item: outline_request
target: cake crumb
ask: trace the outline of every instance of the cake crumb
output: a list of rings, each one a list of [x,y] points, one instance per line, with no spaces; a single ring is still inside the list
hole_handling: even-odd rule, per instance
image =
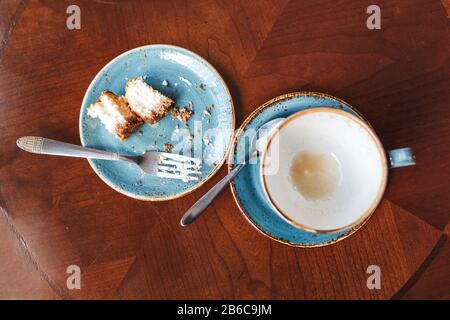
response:
[[[194,112],[186,107],[181,108],[181,109],[178,107],[174,107],[172,110],[172,118],[174,119],[176,118],[181,121],[186,123],[191,117],[194,113]]]
[[[193,114],[193,111],[190,110],[186,108],[182,108],[180,111],[180,115],[181,119],[183,122],[187,122]]]
[[[162,83],[163,86],[168,86],[169,84],[167,80],[163,80]]]
[[[206,85],[202,83],[199,84],[195,87],[200,90],[203,90],[204,92]]]
[[[172,148],[173,150],[173,145],[169,144],[164,144],[163,148],[165,152],[171,152]]]
[[[211,112],[214,107],[214,106],[215,105],[211,104],[207,106],[206,106],[204,110],[203,111],[203,115],[206,116],[211,116]]]
[[[179,117],[180,113],[179,107],[173,107],[172,110],[172,118],[174,119]]]

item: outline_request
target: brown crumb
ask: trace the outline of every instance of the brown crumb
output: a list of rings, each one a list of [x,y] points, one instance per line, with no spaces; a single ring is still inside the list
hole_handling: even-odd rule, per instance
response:
[[[180,108],[180,115],[181,119],[183,122],[187,122],[193,114],[193,111],[190,110],[186,108],[182,108],[181,110]]]
[[[179,107],[173,107],[172,110],[172,118],[174,119],[179,117],[180,113]]]
[[[187,122],[194,113],[193,111],[185,107],[184,107],[180,109],[179,107],[176,107],[172,108],[172,118],[174,119],[176,118],[180,120],[180,121]]]
[[[173,150],[173,145],[169,144],[164,144],[163,148],[165,152],[171,152],[172,148]]]
[[[202,83],[201,83],[195,87],[200,90],[205,90],[205,87],[206,85]]]

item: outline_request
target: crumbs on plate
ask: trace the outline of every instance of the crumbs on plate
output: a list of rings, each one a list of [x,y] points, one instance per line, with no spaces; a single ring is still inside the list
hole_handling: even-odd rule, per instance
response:
[[[164,144],[163,148],[165,152],[171,152],[173,148],[173,145],[171,144],[166,143],[168,144]]]
[[[191,117],[194,113],[191,109],[189,109],[186,107],[181,108],[177,107],[174,107],[172,110],[172,117],[173,119],[177,119],[181,121],[186,123]]]
[[[206,85],[202,83],[201,83],[197,85],[196,88],[203,91],[205,90]]]

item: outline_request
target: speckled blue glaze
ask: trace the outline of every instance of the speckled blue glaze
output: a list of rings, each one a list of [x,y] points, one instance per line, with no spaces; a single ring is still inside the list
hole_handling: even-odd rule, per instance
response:
[[[272,208],[265,196],[262,187],[259,173],[260,168],[259,163],[247,165],[242,171],[234,180],[232,184],[232,189],[239,207],[249,221],[260,231],[271,238],[283,243],[295,246],[306,247],[310,247],[321,246],[333,243],[348,236],[358,228],[350,229],[336,233],[328,234],[320,234],[299,230],[281,218]],[[273,99],[261,107],[251,115],[241,129],[245,131],[251,129],[256,130],[265,123],[273,119],[280,117],[287,117],[297,112],[308,108],[321,107],[332,107],[346,111],[356,115],[362,118],[363,117],[359,114],[346,103],[334,97],[322,94],[321,93],[297,93],[285,95],[281,97]],[[234,147],[232,155],[233,159],[233,163],[236,163],[237,155],[241,153],[245,145],[242,139],[238,139]]]
[[[203,134],[208,129],[219,128],[224,133],[222,143],[214,143],[208,146],[203,144],[201,151],[193,156],[216,160],[202,167],[202,175],[200,181],[184,182],[180,180],[164,179],[144,174],[138,167],[122,162],[98,160],[88,160],[94,170],[109,186],[122,193],[138,199],[155,201],[173,199],[195,190],[215,173],[222,163],[231,144],[231,135],[234,130],[234,112],[232,100],[226,85],[216,70],[207,62],[199,56],[185,49],[167,45],[150,45],[131,50],[120,55],[104,67],[91,83],[84,98],[80,114],[80,134],[82,145],[129,155],[141,154],[145,151],[154,150],[163,151],[163,145],[169,143],[175,146],[182,141],[180,136],[173,136],[177,123],[180,129],[188,128],[191,134],[203,136],[201,132],[194,132],[194,121],[201,121]],[[140,127],[141,135],[135,133],[123,143],[108,132],[100,121],[87,116],[87,109],[99,96],[102,91],[109,90],[119,95],[123,95],[126,81],[139,76],[152,86],[173,99],[178,107],[186,106],[191,100],[194,113],[187,125],[169,115],[164,118],[156,125],[152,126],[145,124]],[[209,117],[202,114],[205,106],[214,105]],[[197,88],[198,84],[205,84],[204,90]],[[168,81],[168,86],[163,85],[164,80]]]

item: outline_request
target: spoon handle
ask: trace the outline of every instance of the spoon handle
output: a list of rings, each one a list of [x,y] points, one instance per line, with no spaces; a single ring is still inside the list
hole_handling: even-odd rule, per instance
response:
[[[228,184],[240,171],[244,167],[246,163],[242,163],[238,165],[230,172],[215,185],[204,195],[184,214],[180,222],[181,226],[186,226],[190,224],[200,216],[210,205],[213,201]]]

